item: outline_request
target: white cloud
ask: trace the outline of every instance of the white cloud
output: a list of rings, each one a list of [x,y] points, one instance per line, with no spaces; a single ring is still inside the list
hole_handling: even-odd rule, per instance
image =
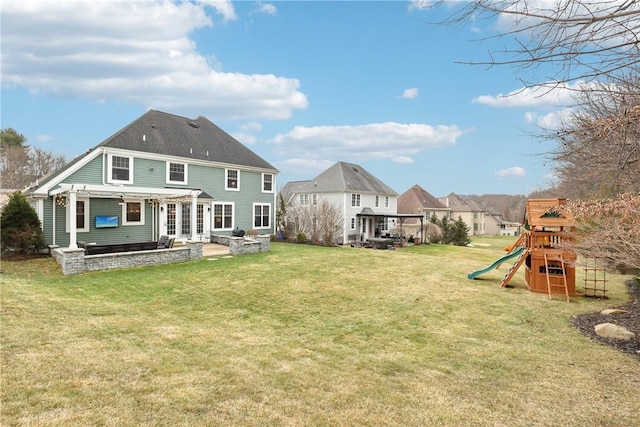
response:
[[[494,175],[500,178],[518,177],[522,177],[526,175],[526,171],[524,168],[517,166],[513,166],[515,167],[511,167],[504,169],[499,170],[494,172]]]
[[[409,163],[415,163],[415,162],[411,157],[405,156],[400,156],[393,158],[390,160],[394,163],[400,164]]]
[[[247,122],[249,123],[241,124],[240,129],[244,132],[254,132],[262,130],[262,126],[260,123],[256,122]]]
[[[566,108],[558,111],[549,112],[549,113],[541,115],[535,112],[526,112],[525,117],[526,121],[535,125],[543,129],[552,130],[557,130],[562,128],[563,124],[568,122],[574,112],[574,110],[570,108]]]
[[[245,145],[254,145],[257,141],[257,139],[255,135],[251,133],[241,132],[237,132],[239,133],[233,133],[232,136],[237,140]]]
[[[276,6],[270,3],[263,3],[259,1],[257,3],[258,7],[255,11],[256,13],[260,13],[274,16],[277,15],[277,10]]]
[[[432,126],[425,124],[403,124],[391,122],[351,126],[321,126],[311,127],[297,126],[287,133],[279,134],[270,142],[277,146],[277,150],[280,155],[298,158],[323,159],[331,159],[337,160],[349,159],[361,161],[369,159],[403,159],[406,163],[414,155],[428,149],[454,145],[459,137],[466,132],[455,126]]]
[[[421,10],[428,9],[433,6],[437,3],[436,0],[409,0],[408,3],[408,10],[412,11],[415,10]]]
[[[231,2],[210,1],[197,3],[165,1],[161,2],[143,1],[118,2],[107,0],[64,0],[55,2],[31,0],[3,2],[2,16],[3,22],[2,84],[4,88],[23,87],[33,92],[53,96],[86,98],[101,102],[112,100],[128,102],[185,115],[205,115],[222,119],[288,119],[294,110],[306,108],[308,100],[300,90],[299,80],[268,74],[246,74],[222,71],[215,58],[201,56],[189,36],[196,29],[213,25],[205,10],[210,6],[226,21],[236,19]]]
[[[280,170],[285,170],[289,173],[297,175],[310,176],[314,176],[322,172],[327,169],[335,163],[334,161],[326,160],[317,160],[306,158],[292,158],[282,161],[277,162],[273,165]]]
[[[574,104],[574,96],[579,88],[585,83],[579,82],[574,84],[564,83],[546,83],[545,85],[532,88],[521,88],[505,94],[491,95],[485,95],[474,98],[472,102],[487,105],[493,107],[513,108],[522,107],[560,107]]]
[[[413,88],[406,89],[403,91],[402,98],[408,99],[412,99],[417,97],[419,93],[419,92],[418,88],[413,87]]]
[[[54,136],[49,135],[45,135],[39,134],[41,135],[36,135],[35,140],[36,142],[40,143],[44,143],[48,142],[53,141],[56,139]]]
[[[199,0],[198,3],[209,6],[215,9],[219,14],[223,16],[224,21],[229,21],[237,19],[233,5],[231,0]]]

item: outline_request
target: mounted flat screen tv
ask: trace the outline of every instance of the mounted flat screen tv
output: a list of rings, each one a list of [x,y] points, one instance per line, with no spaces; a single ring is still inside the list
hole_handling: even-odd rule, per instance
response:
[[[118,227],[118,215],[112,216],[103,215],[99,215],[95,217],[95,227],[98,228],[109,228]]]

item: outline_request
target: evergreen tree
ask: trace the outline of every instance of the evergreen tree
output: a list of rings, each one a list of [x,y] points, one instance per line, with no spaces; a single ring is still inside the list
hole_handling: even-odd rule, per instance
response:
[[[276,230],[277,238],[282,238],[283,240],[287,240],[287,225],[286,221],[287,213],[287,205],[285,201],[284,197],[281,192],[278,197],[278,207],[276,213]]]
[[[451,226],[451,243],[458,246],[465,246],[471,242],[468,236],[469,228],[460,216]]]
[[[0,129],[0,146],[4,152],[4,148],[13,147],[19,147],[25,150],[30,147],[26,144],[27,138],[12,128],[8,128],[4,129]]]
[[[16,253],[34,253],[44,247],[44,239],[39,218],[22,193],[16,192],[11,195],[0,216],[0,235],[1,247],[3,252],[10,250]]]
[[[440,221],[439,226],[441,227],[442,231],[442,236],[441,240],[442,244],[448,244],[452,243],[453,235],[452,225],[449,220],[445,217],[443,217]]]

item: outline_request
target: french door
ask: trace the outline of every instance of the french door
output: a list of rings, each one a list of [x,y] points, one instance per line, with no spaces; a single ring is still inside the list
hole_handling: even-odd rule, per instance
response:
[[[192,218],[191,214],[192,206],[189,201],[184,203],[167,203],[166,208],[166,234],[172,237],[179,238],[192,238]],[[205,212],[209,213],[204,204],[197,204],[196,219],[196,234],[201,235],[207,233],[210,228],[207,223],[208,219],[205,216]]]

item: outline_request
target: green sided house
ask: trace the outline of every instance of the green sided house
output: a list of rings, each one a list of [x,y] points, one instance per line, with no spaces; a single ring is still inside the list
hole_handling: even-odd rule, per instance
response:
[[[100,244],[115,244],[156,240],[163,235],[186,241],[210,241],[212,235],[231,236],[234,229],[254,230],[259,234],[273,234],[276,179],[277,169],[204,117],[192,119],[151,110],[94,148],[70,162],[64,169],[43,179],[25,192],[40,217],[47,245],[77,249],[78,241]]]

